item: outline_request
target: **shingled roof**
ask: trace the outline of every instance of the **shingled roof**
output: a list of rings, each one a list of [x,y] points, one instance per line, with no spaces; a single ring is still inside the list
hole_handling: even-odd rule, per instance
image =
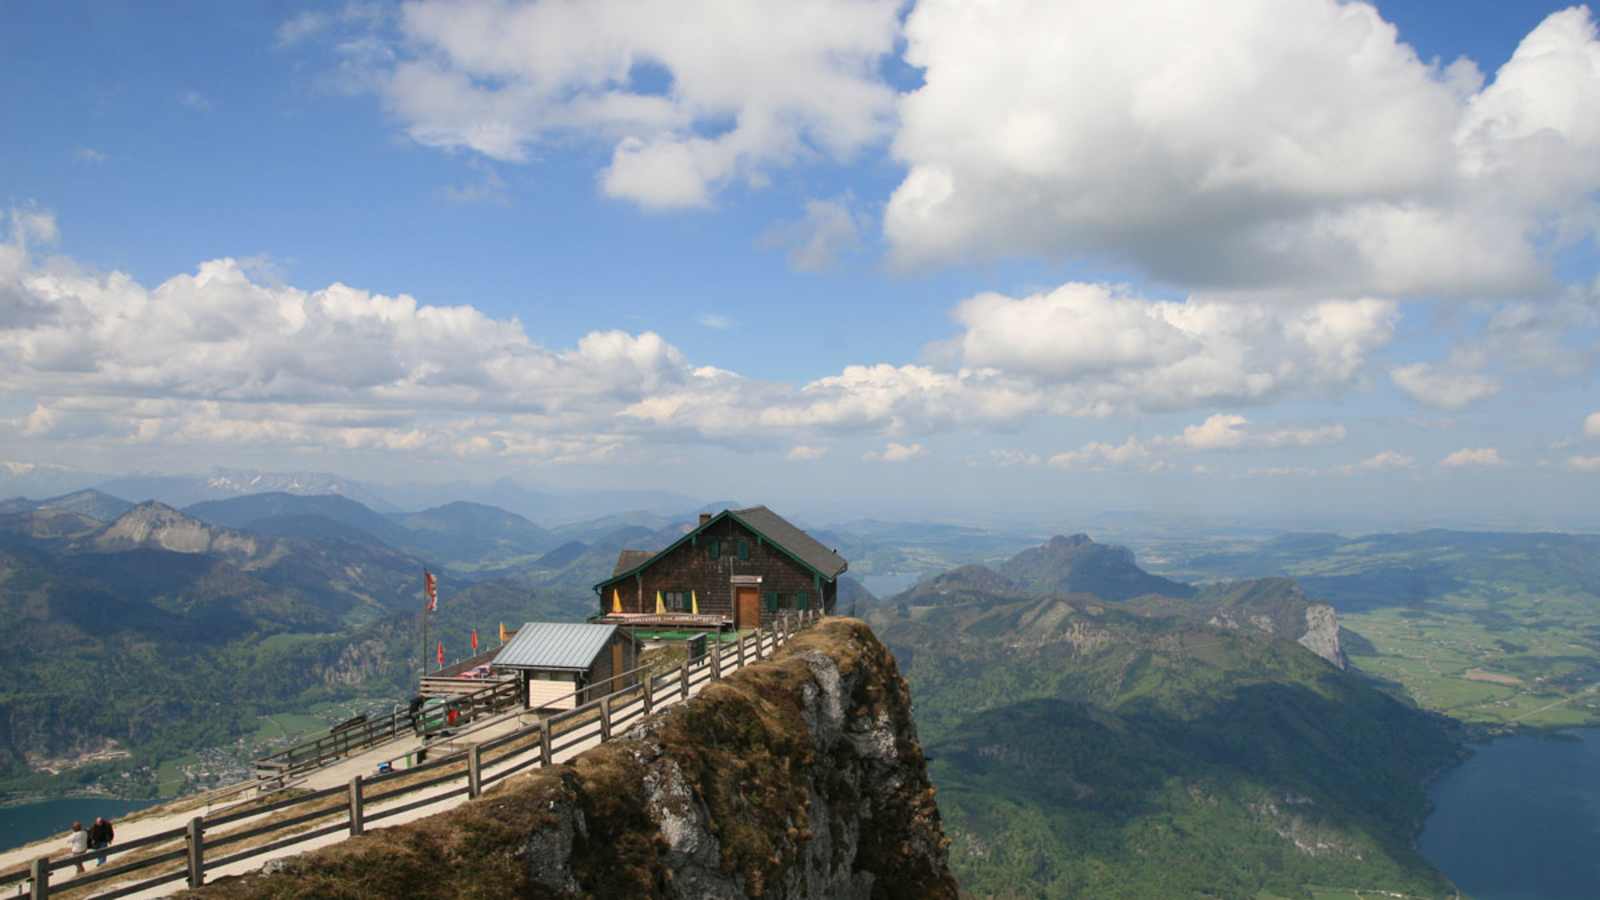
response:
[[[623,549],[620,553],[612,574],[613,578],[633,569],[647,561],[655,554],[645,550]]]
[[[836,578],[847,569],[847,562],[835,552],[826,547],[806,533],[763,505],[731,511],[732,515],[770,541],[777,544],[804,563],[830,579]]]
[[[637,550],[622,550],[610,578],[594,587],[597,591],[622,577],[639,571],[725,517],[734,519],[824,578],[833,581],[849,567],[846,560],[765,506],[755,506],[737,510],[726,510],[699,525],[671,545],[657,553]]]

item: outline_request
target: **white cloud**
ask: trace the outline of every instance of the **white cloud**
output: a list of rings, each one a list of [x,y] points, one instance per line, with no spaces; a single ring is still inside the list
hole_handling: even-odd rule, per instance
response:
[[[1600,438],[1600,412],[1596,412],[1589,415],[1585,420],[1584,431],[1587,437]]]
[[[1048,458],[1048,465],[1058,468],[1069,469],[1087,468],[1097,469],[1109,466],[1123,466],[1144,461],[1150,457],[1150,450],[1135,438],[1131,437],[1119,445],[1100,442],[1092,442],[1075,451],[1062,452]]]
[[[1587,8],[1557,11],[1528,35],[1488,87],[1470,61],[1441,67],[1423,62],[1371,5],[1330,0],[1246,0],[1223,4],[1137,0],[1111,5],[1075,0],[1044,4],[973,4],[952,0],[922,0],[908,17],[906,60],[924,71],[924,85],[904,97],[893,152],[909,169],[885,211],[885,231],[898,261],[910,265],[1022,255],[1123,260],[1166,282],[1244,290],[1295,290],[1349,296],[1506,295],[1548,286],[1546,235],[1563,244],[1592,229],[1600,169],[1600,130],[1591,111],[1600,105],[1600,49]]]
[[[276,31],[277,45],[281,48],[294,46],[324,33],[341,25],[362,25],[371,26],[380,22],[385,16],[384,8],[380,4],[371,2],[349,2],[336,11],[318,10],[308,10],[295,15],[281,23]]]
[[[1284,477],[1314,477],[1322,474],[1318,469],[1306,467],[1294,467],[1281,466],[1277,467],[1256,467],[1248,470],[1248,475],[1255,477],[1279,478]]]
[[[98,165],[107,161],[109,157],[106,153],[86,146],[79,146],[74,152],[74,159],[80,162],[93,165]]]
[[[1490,376],[1472,373],[1439,371],[1426,362],[1391,368],[1390,375],[1395,384],[1420,403],[1441,409],[1460,410],[1498,393],[1500,386],[1498,380]]]
[[[863,455],[863,460],[891,463],[903,462],[926,455],[925,448],[919,443],[903,444],[895,442],[890,442],[880,451],[870,451]]]
[[[787,452],[786,458],[792,461],[812,461],[820,459],[826,455],[829,450],[825,447],[819,447],[803,445],[796,445]]]
[[[1237,414],[1216,414],[1198,425],[1188,426],[1176,437],[1158,439],[1157,444],[1176,446],[1191,450],[1237,449],[1247,447],[1272,449],[1283,448],[1301,448],[1337,443],[1347,436],[1346,428],[1342,425],[1279,429],[1263,431],[1249,429],[1249,419]]]
[[[454,3],[410,3],[402,9],[397,62],[382,64],[367,76],[412,139],[427,146],[468,149],[501,161],[526,162],[545,141],[571,136],[612,144],[611,160],[598,179],[604,193],[655,208],[706,206],[731,181],[761,185],[772,169],[818,159],[842,160],[889,135],[895,93],[878,75],[878,64],[895,47],[900,0],[823,0],[802,4],[773,0],[639,4],[622,0],[595,0],[585,3],[508,3],[501,0],[464,0]]]
[[[701,326],[715,330],[729,330],[735,325],[734,320],[726,315],[714,313],[703,313],[696,319]]]
[[[1500,455],[1497,448],[1464,448],[1448,454],[1439,465],[1449,468],[1472,467],[1489,467],[1503,465],[1504,461]]]
[[[1290,391],[1328,391],[1350,385],[1358,377],[1370,353],[1391,340],[1396,314],[1394,304],[1373,300],[1327,301],[1297,308],[1194,297],[1184,302],[1146,300],[1104,285],[1075,283],[1018,299],[991,293],[968,299],[954,313],[964,331],[948,348],[968,369],[997,371],[1061,386],[1062,403],[1080,408],[1165,410],[1223,403],[1262,403]]]
[[[831,200],[806,200],[804,217],[798,221],[781,223],[767,230],[758,241],[761,246],[787,250],[788,263],[793,270],[805,272],[821,272],[832,268],[840,257],[856,249],[861,243],[861,220],[852,209],[853,199],[848,194]]]
[[[1600,472],[1600,456],[1570,456],[1567,461],[1567,466],[1574,471],[1587,472]]]
[[[1392,450],[1384,450],[1358,463],[1339,467],[1338,472],[1347,475],[1365,471],[1393,471],[1413,468],[1416,461],[1414,457]]]

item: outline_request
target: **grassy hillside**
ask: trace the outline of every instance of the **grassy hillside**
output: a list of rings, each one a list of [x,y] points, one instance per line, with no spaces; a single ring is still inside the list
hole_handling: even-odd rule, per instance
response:
[[[1212,627],[1205,613],[1262,601],[1246,592],[1218,592],[1183,615],[1165,615],[1159,605],[1127,607],[1087,595],[1025,599],[972,596],[966,602],[897,610],[891,602],[871,618],[912,682],[919,728],[930,755],[952,846],[952,861],[965,888],[978,896],[1143,897],[1169,896],[1310,897],[1310,885],[1377,886],[1419,896],[1444,896],[1449,888],[1409,845],[1424,817],[1426,777],[1455,760],[1458,746],[1452,723],[1398,702],[1357,675],[1341,671],[1296,643],[1255,630]]]

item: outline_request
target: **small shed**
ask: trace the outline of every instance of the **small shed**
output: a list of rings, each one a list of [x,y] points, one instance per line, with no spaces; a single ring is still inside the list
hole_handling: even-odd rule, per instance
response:
[[[491,664],[493,672],[513,674],[522,680],[526,709],[569,709],[632,684],[634,676],[630,674],[638,665],[638,642],[624,630],[608,624],[526,623],[495,656]]]

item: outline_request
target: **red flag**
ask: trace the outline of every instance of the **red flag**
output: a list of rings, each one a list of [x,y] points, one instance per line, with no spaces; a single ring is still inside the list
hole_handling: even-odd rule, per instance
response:
[[[445,665],[445,653],[442,645],[442,641],[440,641],[437,646],[436,656],[438,664],[441,668]]]
[[[427,600],[425,607],[426,611],[431,612],[436,611],[438,599],[437,584],[436,578],[430,572],[424,569],[424,581],[425,593]]]
[[[471,644],[472,650],[476,653],[478,649],[478,634],[475,628],[471,631]]]

